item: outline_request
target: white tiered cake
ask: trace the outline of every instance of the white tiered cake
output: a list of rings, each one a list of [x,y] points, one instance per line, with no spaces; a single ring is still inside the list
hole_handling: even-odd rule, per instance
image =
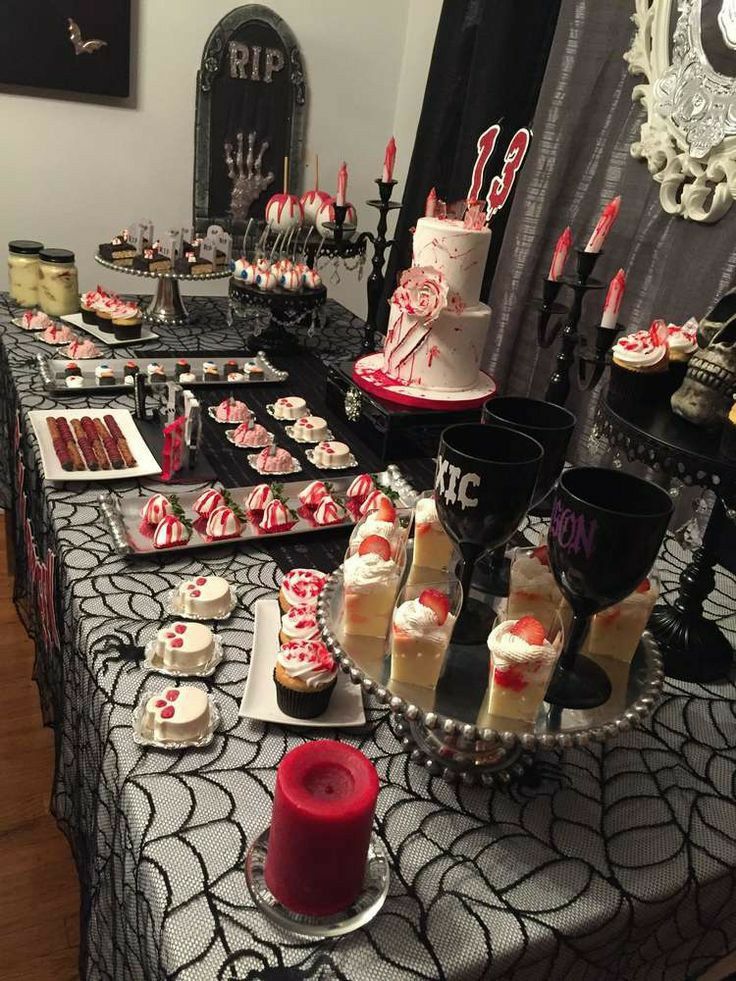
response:
[[[360,359],[355,365],[354,378],[361,387],[391,401],[431,408],[465,408],[480,404],[496,391],[492,379],[480,372],[479,367],[490,323],[491,309],[479,300],[491,237],[490,229],[473,227],[458,219],[424,217],[419,219],[414,235],[412,267],[404,272],[390,302],[391,307],[384,351]]]

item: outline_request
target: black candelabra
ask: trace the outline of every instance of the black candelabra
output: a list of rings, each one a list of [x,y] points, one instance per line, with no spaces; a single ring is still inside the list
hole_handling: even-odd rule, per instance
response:
[[[368,205],[380,211],[376,233],[365,231],[359,234],[356,244],[362,248],[369,240],[373,246],[372,269],[367,281],[367,315],[361,348],[364,354],[372,353],[375,348],[375,335],[377,328],[378,310],[385,283],[384,267],[386,250],[393,245],[393,241],[386,238],[388,215],[390,211],[399,209],[402,203],[390,201],[393,189],[397,182],[395,180],[385,181],[379,178],[376,182],[380,198],[367,201]],[[326,223],[326,227],[333,231],[335,244],[342,243],[346,228],[353,228],[344,224],[348,207],[334,205],[335,222]]]
[[[577,276],[558,280],[545,279],[538,323],[538,345],[547,350],[561,334],[561,343],[553,372],[549,379],[544,399],[559,405],[565,405],[570,392],[572,371],[577,360],[577,383],[580,390],[589,391],[598,384],[608,363],[609,352],[621,327],[617,324],[615,328],[597,327],[593,349],[580,334],[579,327],[585,298],[591,293],[598,292],[606,287],[602,281],[591,278],[593,270],[601,253],[593,253],[577,249]],[[568,308],[556,302],[559,292],[563,286],[573,291],[573,302]],[[553,315],[559,315],[559,319],[550,327]]]

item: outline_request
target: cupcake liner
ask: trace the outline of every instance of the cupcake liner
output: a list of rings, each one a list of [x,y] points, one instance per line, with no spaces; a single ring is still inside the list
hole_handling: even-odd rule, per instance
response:
[[[117,340],[135,340],[140,338],[142,333],[142,323],[133,326],[113,325],[113,331],[114,335]]]
[[[614,409],[618,407],[625,409],[635,405],[648,405],[652,406],[667,400],[674,390],[679,387],[679,383],[673,388],[673,380],[669,371],[648,373],[632,371],[617,365],[615,362],[611,364],[608,397],[608,401]]]
[[[276,689],[278,707],[285,714],[298,719],[309,719],[318,717],[326,711],[337,682],[337,675],[330,684],[318,690],[305,692],[292,689],[278,682],[274,669],[273,678]]]
[[[669,372],[671,387],[670,394],[672,394],[680,387],[686,376],[689,359],[679,361],[670,359],[669,366]]]
[[[91,325],[98,326],[99,321],[96,313],[92,310],[81,308],[81,312],[83,323]]]

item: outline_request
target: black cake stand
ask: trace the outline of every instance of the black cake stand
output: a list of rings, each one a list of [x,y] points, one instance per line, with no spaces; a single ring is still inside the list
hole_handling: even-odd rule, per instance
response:
[[[715,586],[714,566],[719,563],[736,573],[736,521],[728,509],[736,507],[736,460],[726,458],[720,451],[720,432],[712,433],[695,426],[674,414],[667,403],[648,408],[634,407],[613,409],[607,401],[602,401],[597,420],[597,429],[611,446],[621,451],[632,461],[639,461],[655,471],[677,479],[689,486],[698,486],[715,491],[716,501],[701,543],[680,576],[679,594],[672,604],[666,603],[655,607],[649,626],[661,649],[666,675],[686,681],[710,682],[727,676],[732,664],[734,650],[716,623],[703,617],[703,604]]]

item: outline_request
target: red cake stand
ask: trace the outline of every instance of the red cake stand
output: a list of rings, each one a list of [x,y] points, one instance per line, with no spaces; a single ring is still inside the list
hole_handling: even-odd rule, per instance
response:
[[[492,377],[480,372],[477,387],[456,392],[433,392],[413,386],[407,386],[385,374],[381,369],[384,354],[377,352],[363,357],[356,361],[353,368],[353,379],[358,386],[370,394],[382,399],[402,405],[418,408],[451,411],[460,411],[481,407],[486,400],[495,396],[497,392],[497,386]]]

